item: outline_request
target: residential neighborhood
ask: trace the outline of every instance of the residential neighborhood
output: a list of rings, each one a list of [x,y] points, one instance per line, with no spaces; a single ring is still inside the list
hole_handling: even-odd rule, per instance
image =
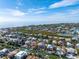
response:
[[[78,24],[74,24],[74,22],[72,26],[72,24],[54,24],[38,25],[29,26],[19,27],[5,28],[1,28],[0,31],[0,58],[3,59],[78,59],[79,57],[78,58],[79,54],[79,29]]]

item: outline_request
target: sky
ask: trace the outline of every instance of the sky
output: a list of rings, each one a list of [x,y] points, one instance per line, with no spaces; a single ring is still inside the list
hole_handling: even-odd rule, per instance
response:
[[[79,0],[0,0],[0,28],[5,27],[9,27],[20,26],[33,25],[42,24],[46,24],[61,23],[78,23],[79,21]]]

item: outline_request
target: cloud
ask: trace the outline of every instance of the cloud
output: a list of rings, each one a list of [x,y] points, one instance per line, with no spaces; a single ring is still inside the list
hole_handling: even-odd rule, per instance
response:
[[[0,17],[0,23],[4,21],[3,19],[5,18],[1,16]]]
[[[28,12],[38,11],[41,10],[45,10],[45,7],[40,7],[42,8],[32,8],[28,9]]]
[[[41,7],[43,8],[34,8],[28,9],[27,13],[28,11],[28,13],[37,14],[41,14],[46,12],[45,9],[45,7]]]
[[[79,9],[73,9],[75,10],[70,10],[63,12],[59,12],[54,14],[48,15],[48,17],[47,18],[55,22],[56,23],[75,23],[79,22],[78,18],[79,20]]]
[[[19,10],[9,9],[6,10],[10,13],[8,14],[11,14],[13,16],[20,17],[25,15],[28,14]]]
[[[78,1],[79,3],[79,0],[64,0],[60,1],[50,5],[49,8],[55,8],[64,7],[76,4]]]
[[[40,19],[42,17],[43,19],[43,16],[39,15],[40,16],[37,15],[35,15],[43,12],[41,11],[35,13],[37,14],[31,15],[33,13],[23,12],[19,10],[9,9],[3,9],[1,10],[0,11],[0,23],[3,22],[30,22],[39,21],[36,19]]]
[[[18,10],[14,10],[16,11],[12,11],[12,15],[15,16],[24,16],[25,14],[25,13]]]
[[[3,25],[1,25],[2,27],[6,23],[7,24],[6,27],[10,25],[10,26],[16,26],[20,25],[18,26],[26,25],[39,24],[44,24],[57,23],[61,23],[74,22],[79,22],[78,18],[79,20],[79,9],[78,8],[76,9],[72,9],[74,10],[70,9],[69,11],[69,9],[62,12],[58,12],[46,15],[43,15],[39,13],[45,13],[48,11],[40,10],[34,10],[36,11],[31,13],[27,12],[24,12],[20,10],[8,9],[4,9],[1,11],[0,12],[0,24],[3,24]],[[36,14],[32,15],[30,14],[34,13],[36,12]],[[44,12],[42,12],[42,11],[43,11]],[[29,13],[29,14],[28,15],[28,13]],[[37,16],[37,14],[38,14],[38,15]],[[18,17],[18,15],[19,15],[19,16]],[[14,24],[15,25],[13,25],[13,24]]]
[[[38,11],[34,12],[34,14],[42,14],[47,12],[45,11]]]
[[[1,9],[0,12],[0,23],[7,22],[19,22],[17,21],[21,22],[23,18],[24,17],[28,14],[20,10],[12,9]],[[23,19],[23,21],[24,21],[24,20]]]
[[[72,10],[70,14],[73,15],[77,15],[75,14],[79,15],[79,9],[75,9],[77,10]]]
[[[7,16],[0,16],[0,23],[7,22],[12,22],[16,21],[15,18],[12,18],[6,15]]]
[[[22,0],[16,0],[17,5],[20,6],[22,5]]]

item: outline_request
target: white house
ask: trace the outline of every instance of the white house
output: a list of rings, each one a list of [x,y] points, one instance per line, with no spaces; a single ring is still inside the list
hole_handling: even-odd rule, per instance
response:
[[[19,52],[15,55],[15,58],[18,59],[24,59],[25,56],[26,58],[27,53],[25,51],[21,51]]]

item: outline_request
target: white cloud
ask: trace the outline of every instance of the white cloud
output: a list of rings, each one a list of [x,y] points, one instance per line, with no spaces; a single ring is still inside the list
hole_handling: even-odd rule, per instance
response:
[[[4,17],[0,16],[0,22],[3,22]]]
[[[60,22],[64,23],[68,23],[69,22],[70,23],[79,22],[78,17],[79,19],[79,9],[73,9],[75,10],[71,10],[63,12],[59,12],[48,16],[47,19],[48,17],[51,21],[51,19],[56,22],[58,23],[62,23]]]
[[[75,4],[78,2],[79,2],[79,0],[64,0],[60,1],[50,5],[49,8],[56,8],[68,6]]]
[[[0,11],[0,23],[3,22],[1,23],[6,22],[30,22],[39,21],[36,19],[40,19],[42,17],[43,19],[43,16],[39,16],[35,15],[36,16],[32,15],[30,14],[32,13],[26,13],[19,10],[9,9],[4,9],[6,10],[3,9],[1,10]],[[42,13],[42,11],[38,12],[35,13],[37,14]]]
[[[7,9],[7,13],[8,11],[10,15],[11,14],[13,16],[20,17],[25,15],[28,14],[19,10],[9,9]]]
[[[34,8],[28,9],[28,12],[39,11],[40,10],[44,10],[46,8],[44,7],[40,8]]]
[[[28,13],[37,14],[41,14],[46,12],[45,9],[45,7],[41,7],[43,8],[34,8],[28,9],[27,13],[28,11]]]
[[[22,5],[22,0],[16,0],[17,5],[20,6]]]
[[[11,20],[11,17],[8,17],[8,16],[0,16],[0,23],[3,23],[3,22],[12,22],[17,20],[15,20],[15,18],[12,18],[12,20]],[[14,20],[13,20],[14,19]]]
[[[25,13],[18,10],[13,11],[11,12],[13,16],[24,16],[25,14]]]
[[[0,23],[7,22],[16,22],[20,21],[21,22],[23,18],[24,17],[28,14],[19,10],[11,9],[3,9],[1,10],[0,11]]]
[[[39,14],[46,13],[46,11],[38,11],[34,12],[34,14]]]
[[[2,24],[2,23],[4,24],[7,23],[8,25],[5,26],[9,26],[10,24],[11,26],[26,25],[27,24],[28,25],[28,24],[46,24],[46,23],[61,23],[62,22],[63,23],[63,22],[78,22],[79,21],[78,18],[79,18],[79,9],[69,10],[63,12],[57,12],[57,13],[54,13],[49,15],[45,15],[45,16],[44,15],[40,15],[40,13],[42,13],[42,10],[41,11],[39,10],[39,11],[36,11],[34,13],[36,12],[36,14],[33,15],[31,15],[31,13],[28,14],[19,10],[17,11],[17,10],[13,10],[13,9],[7,9],[5,12],[4,9],[2,11],[0,11],[0,24]],[[16,17],[18,14],[22,14],[19,17]],[[44,11],[43,12],[44,13]],[[15,13],[17,13],[15,14]],[[39,14],[37,15],[37,14]],[[19,11],[19,12],[18,12]],[[20,12],[21,12],[21,13]],[[16,24],[15,24],[16,23]],[[14,24],[14,25],[13,25]]]
[[[79,9],[75,9],[77,10],[72,10],[70,14],[73,15],[79,14]]]

